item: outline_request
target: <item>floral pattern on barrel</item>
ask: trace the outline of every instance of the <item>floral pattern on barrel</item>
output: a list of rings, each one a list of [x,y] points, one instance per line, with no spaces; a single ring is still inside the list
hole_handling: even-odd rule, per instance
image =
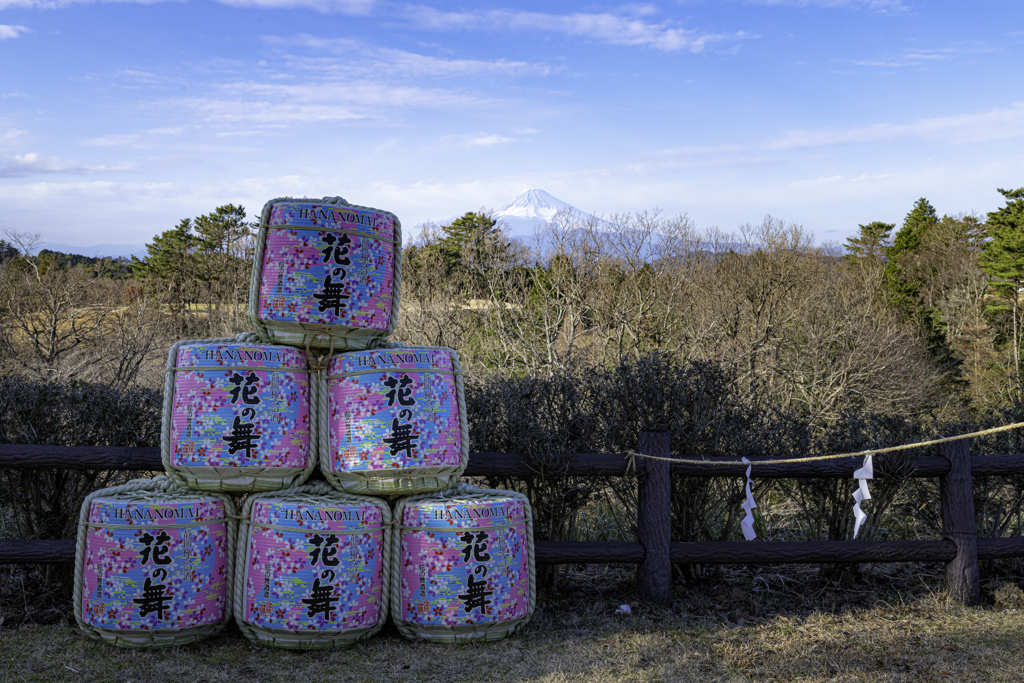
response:
[[[178,348],[170,427],[170,463],[175,466],[242,467],[306,467],[310,455],[310,389],[305,352],[288,347],[238,343],[216,344],[185,344]]]
[[[374,626],[383,618],[381,611],[383,583],[383,522],[380,508],[372,504],[344,504],[332,502],[305,504],[263,498],[254,502],[251,515],[252,525],[242,561],[246,562],[244,619],[249,624],[265,628],[296,630],[340,631]]]
[[[432,501],[420,500],[411,502],[404,508],[400,543],[401,563],[401,595],[393,598],[401,600],[403,620],[425,627],[502,622],[526,616],[529,611],[529,564],[525,509],[521,500],[497,497],[491,499],[459,502],[450,500]]]
[[[257,316],[262,321],[342,327],[383,331],[388,329],[391,317],[395,254],[395,218],[388,213],[339,205],[298,202],[277,202],[271,207],[260,281]]]
[[[82,618],[85,623],[99,628],[124,631],[177,629],[216,623],[224,617],[227,597],[227,544],[226,511],[223,501],[215,499],[170,503],[132,502],[99,496],[91,502],[87,518],[90,526],[86,534],[83,579]]]
[[[349,471],[392,470],[398,473],[404,468],[442,467],[457,466],[461,460],[461,433],[454,365],[451,350],[411,347],[348,353],[335,356],[329,364],[328,377],[330,471],[334,472]]]

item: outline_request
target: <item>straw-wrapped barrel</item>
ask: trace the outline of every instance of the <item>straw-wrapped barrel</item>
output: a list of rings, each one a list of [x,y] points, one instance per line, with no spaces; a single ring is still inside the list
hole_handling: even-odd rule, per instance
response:
[[[379,499],[342,493],[321,481],[282,491],[250,495],[243,508],[235,580],[235,620],[245,636],[254,642],[292,649],[319,649],[343,646],[369,637],[380,629],[388,616],[388,581],[391,570],[391,509]]]
[[[401,226],[396,216],[390,212],[350,204],[340,197],[329,197],[322,199],[274,199],[265,204],[261,217],[249,295],[249,318],[262,340],[305,348],[354,350],[370,348],[391,334],[397,321],[401,278]]]
[[[305,351],[288,347],[254,343],[252,334],[235,338],[177,342],[169,352],[165,388],[161,448],[164,468],[177,483],[204,490],[237,491],[267,491],[302,483],[315,467],[317,439],[313,438],[311,417],[318,387],[311,386]]]
[[[439,642],[455,642],[500,639],[521,629],[531,617],[536,603],[535,568],[532,512],[528,499],[520,493],[486,489],[460,483],[448,491],[414,496],[399,501],[393,514],[400,526],[394,537],[391,608],[392,619],[404,637]]]
[[[370,351],[344,353],[331,357],[325,376],[321,373],[320,432],[320,469],[331,484],[347,492],[392,495],[442,490],[454,484],[468,464],[469,442],[462,372],[457,354],[452,349],[385,344],[382,348]]]
[[[237,523],[230,518],[235,514],[231,500],[222,494],[193,491],[177,485],[167,477],[133,480],[124,485],[94,492],[86,498],[80,513],[75,571],[74,612],[78,624],[89,637],[123,647],[151,647],[186,644],[204,639],[220,630],[231,616],[232,577]]]

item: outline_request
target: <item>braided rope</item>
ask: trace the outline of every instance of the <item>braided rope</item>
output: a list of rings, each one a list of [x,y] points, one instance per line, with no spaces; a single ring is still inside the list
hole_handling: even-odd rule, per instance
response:
[[[420,501],[442,501],[454,503],[470,503],[474,501],[501,499],[512,499],[521,501],[524,506],[524,519],[526,527],[526,547],[528,566],[528,611],[526,615],[508,620],[485,623],[450,625],[422,625],[404,620],[401,578],[403,533],[399,531],[392,536],[392,560],[395,564],[391,574],[391,619],[405,638],[412,640],[422,639],[431,642],[448,643],[499,640],[523,629],[534,613],[537,599],[535,551],[532,507],[527,496],[516,492],[496,489],[485,489],[465,483],[458,483],[446,491],[422,494],[401,499],[396,505],[393,518],[400,525],[408,505]],[[457,527],[462,528],[486,528],[482,527]]]
[[[255,250],[248,302],[248,315],[251,323],[260,337],[266,342],[282,344],[301,348],[310,344],[318,349],[328,346],[320,337],[330,337],[340,342],[334,346],[338,351],[354,351],[372,349],[381,341],[392,335],[397,324],[400,306],[402,274],[402,232],[400,220],[393,213],[375,208],[352,204],[340,196],[317,199],[281,197],[269,200],[263,207]],[[385,241],[393,244],[392,290],[391,307],[388,324],[385,330],[377,330],[336,326],[330,331],[324,332],[323,327],[312,324],[284,321],[264,321],[258,317],[259,296],[262,279],[268,231],[277,228],[303,229],[307,226],[269,226],[270,211],[275,203],[309,202],[324,205],[334,205],[366,210],[389,215],[393,221],[393,238]]]
[[[200,490],[231,492],[269,491],[303,483],[308,479],[316,465],[317,460],[314,442],[314,424],[312,404],[314,380],[311,373],[293,369],[286,370],[298,375],[306,374],[311,396],[310,417],[310,444],[305,466],[299,467],[246,466],[248,467],[179,465],[171,463],[171,431],[176,371],[192,369],[177,367],[177,352],[183,346],[203,344],[253,343],[262,342],[257,334],[248,332],[239,334],[234,337],[179,341],[172,345],[169,351],[165,377],[161,429],[161,461],[167,475],[179,485]],[[288,350],[302,351],[288,346]]]
[[[365,496],[356,496],[336,491],[325,481],[315,481],[307,484],[276,492],[257,493],[248,497],[243,507],[238,537],[237,562],[234,568],[234,618],[243,635],[252,642],[287,649],[309,650],[342,647],[369,638],[381,629],[388,617],[392,567],[393,522],[390,507],[381,500]],[[370,504],[381,510],[383,526],[381,602],[378,621],[374,625],[336,632],[268,628],[254,625],[245,620],[245,590],[250,559],[248,551],[254,529],[269,526],[253,522],[251,516],[255,501],[268,498],[288,502],[315,504]],[[288,528],[291,532],[306,533],[303,529]],[[357,533],[369,533],[377,530],[371,529]]]
[[[444,347],[406,345],[392,342],[383,342],[377,349],[405,349],[443,352],[448,354],[452,363],[459,417],[460,457],[458,464],[439,467],[435,466],[392,468],[377,470],[334,470],[330,442],[330,430],[328,370],[324,370],[319,377],[321,400],[319,416],[320,430],[319,459],[320,469],[325,478],[338,489],[357,494],[395,496],[445,490],[456,484],[468,465],[469,459],[469,428],[462,368],[458,355],[454,350]],[[385,368],[377,371],[384,373],[393,371]]]
[[[963,439],[999,433],[1024,427],[1024,421],[994,428],[903,445],[854,452],[797,458],[773,459],[749,462],[750,465],[767,464],[785,464],[804,463],[878,454],[901,451],[935,445]],[[749,464],[740,460],[730,461],[714,461],[666,457],[649,455],[629,450],[625,455],[629,458],[629,467],[635,469],[635,458],[640,458],[695,465],[733,466]]]
[[[238,524],[233,520],[236,510],[233,502],[228,496],[213,492],[200,493],[179,486],[166,476],[159,476],[153,479],[136,479],[122,485],[93,492],[86,497],[80,511],[76,544],[76,557],[74,573],[73,608],[76,621],[86,635],[95,640],[127,648],[145,648],[187,644],[200,641],[222,630],[232,615],[233,579]],[[184,628],[171,628],[156,630],[117,630],[100,628],[84,622],[82,615],[85,559],[89,524],[88,516],[92,501],[100,497],[105,497],[128,501],[151,502],[177,502],[198,501],[214,498],[224,503],[226,516],[224,520],[227,536],[226,542],[227,564],[224,612],[220,620],[211,624]],[[177,528],[191,526],[169,524],[161,528]],[[128,529],[143,528],[135,525],[123,525]]]

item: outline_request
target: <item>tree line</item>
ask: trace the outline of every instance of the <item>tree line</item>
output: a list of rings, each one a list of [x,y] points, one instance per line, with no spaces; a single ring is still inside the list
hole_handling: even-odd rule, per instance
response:
[[[602,223],[572,212],[561,212],[529,241],[513,239],[489,212],[471,211],[447,225],[428,227],[404,249],[402,301],[396,341],[454,347],[471,373],[533,378],[593,366],[610,367],[655,353],[727,365],[748,395],[799,411],[824,425],[850,407],[895,415],[920,415],[930,411],[987,410],[1021,402],[1019,290],[1024,282],[1024,190],[1001,190],[1006,205],[985,215],[939,215],[925,198],[915,202],[901,224],[869,221],[841,246],[817,246],[806,229],[770,216],[731,233],[714,228],[698,229],[686,215],[666,216],[655,210],[612,216]],[[155,235],[143,258],[121,263],[35,251],[41,237],[7,230],[0,244],[0,345],[3,349],[0,371],[42,379],[84,378],[122,385],[159,385],[165,351],[176,339],[227,336],[248,328],[246,305],[257,225],[246,221],[245,208],[228,204]]]

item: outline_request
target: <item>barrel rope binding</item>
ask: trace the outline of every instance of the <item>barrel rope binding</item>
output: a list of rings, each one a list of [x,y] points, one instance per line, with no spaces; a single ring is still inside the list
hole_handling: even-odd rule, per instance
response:
[[[237,523],[233,521],[235,507],[229,496],[215,492],[200,492],[180,487],[169,476],[159,476],[152,479],[134,479],[122,485],[91,492],[84,500],[79,515],[73,593],[73,610],[76,621],[85,634],[92,639],[128,648],[182,645],[200,641],[221,631],[232,616],[233,576],[237,538]],[[211,624],[175,629],[166,629],[161,632],[147,631],[118,631],[100,628],[84,622],[82,612],[84,569],[88,529],[90,525],[88,518],[92,502],[98,497],[115,497],[128,501],[178,502],[193,501],[211,497],[223,501],[225,514],[224,522],[226,530],[226,564],[224,613],[220,620]],[[124,529],[143,528],[136,525],[123,525]],[[162,528],[176,528],[165,524]]]
[[[363,471],[334,470],[330,439],[328,370],[324,370],[319,381],[321,397],[320,416],[320,469],[329,482],[337,488],[353,493],[379,495],[406,495],[447,489],[456,484],[469,463],[469,430],[463,373],[458,354],[452,349],[445,347],[408,345],[395,342],[384,342],[375,348],[442,352],[448,354],[452,364],[452,371],[436,371],[445,374],[454,374],[459,419],[460,455],[458,464],[439,467],[431,466],[412,468],[408,467],[396,472],[385,470]],[[388,373],[401,371],[392,369],[379,369],[372,372]],[[423,372],[436,372],[429,368]]]
[[[364,496],[356,496],[338,491],[325,481],[315,481],[280,491],[261,492],[249,496],[243,507],[238,536],[238,561],[234,569],[234,618],[243,635],[251,642],[289,649],[322,649],[346,646],[370,637],[382,628],[389,614],[388,604],[390,592],[392,519],[390,507],[382,501]],[[382,549],[380,558],[382,571],[381,598],[378,620],[374,625],[343,631],[325,633],[306,630],[293,631],[255,626],[245,621],[245,596],[246,574],[249,563],[248,551],[254,527],[266,528],[264,524],[253,522],[251,516],[255,501],[264,498],[271,498],[288,502],[311,503],[371,504],[381,510],[382,523],[380,527],[351,533],[365,534],[382,529]],[[293,533],[308,533],[300,528],[287,528]]]
[[[393,244],[393,253],[391,310],[388,325],[384,330],[370,330],[356,329],[343,334],[330,333],[329,336],[342,342],[336,349],[340,351],[355,351],[373,348],[376,344],[392,335],[397,324],[400,307],[400,295],[402,276],[402,232],[400,220],[393,213],[380,209],[352,204],[339,196],[318,199],[282,197],[269,200],[263,207],[254,257],[248,304],[249,319],[259,335],[265,342],[299,346],[312,341],[322,333],[288,332],[292,325],[284,325],[271,321],[264,321],[258,318],[259,294],[262,278],[267,236],[270,229],[302,229],[308,226],[269,226],[270,212],[276,203],[286,202],[290,203],[305,202],[327,205],[343,206],[390,215],[393,223],[393,238],[384,241]]]
[[[401,499],[396,506],[393,518],[401,523],[407,504],[418,501],[481,501],[504,497],[521,501],[524,507],[524,520],[526,528],[526,547],[529,585],[527,614],[515,619],[478,624],[416,626],[404,620],[401,578],[401,567],[397,566],[391,574],[391,618],[403,636],[411,640],[424,639],[429,641],[450,643],[482,640],[487,641],[500,639],[519,631],[529,622],[535,610],[537,597],[535,551],[532,508],[528,498],[521,493],[497,489],[485,489],[461,482],[446,491],[426,493]],[[397,531],[392,537],[393,550],[391,554],[396,565],[402,562],[401,548],[402,534]]]
[[[232,337],[178,341],[169,350],[165,378],[161,430],[161,462],[166,473],[179,485],[200,490],[239,492],[258,490],[274,490],[302,483],[311,475],[317,461],[314,443],[315,421],[312,406],[314,380],[312,373],[305,371],[310,393],[310,447],[304,467],[275,467],[259,466],[241,467],[198,465],[171,465],[171,433],[174,391],[177,371],[194,369],[177,365],[177,353],[180,347],[200,344],[263,343],[258,334],[247,332]],[[210,472],[219,468],[227,470],[235,480],[243,477],[252,479],[251,484],[232,484],[222,476]],[[271,368],[267,370],[304,374],[302,368]],[[302,350],[287,347],[291,350]]]

